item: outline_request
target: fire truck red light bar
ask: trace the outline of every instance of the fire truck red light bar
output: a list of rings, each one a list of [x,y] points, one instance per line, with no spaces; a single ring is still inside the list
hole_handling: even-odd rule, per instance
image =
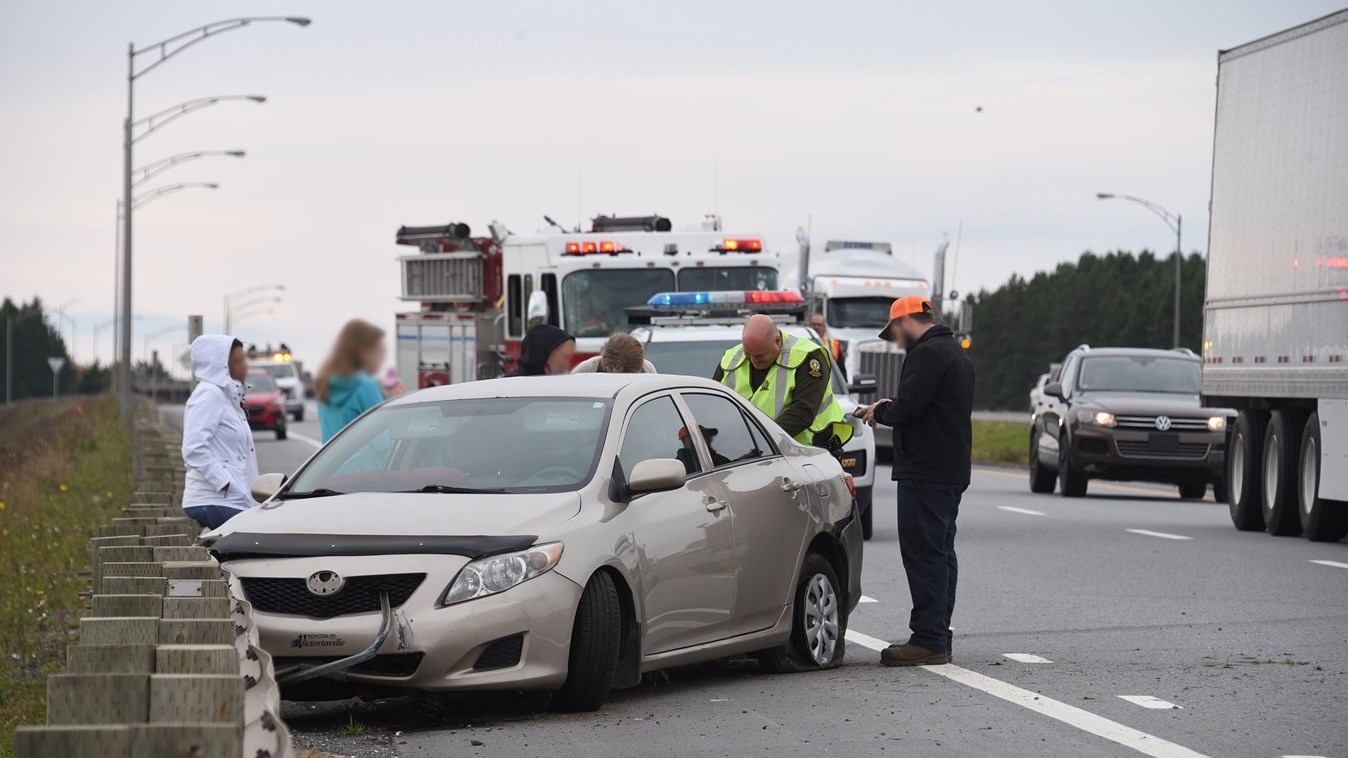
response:
[[[757,252],[762,250],[762,242],[758,239],[725,239],[723,242],[723,250],[730,252]]]

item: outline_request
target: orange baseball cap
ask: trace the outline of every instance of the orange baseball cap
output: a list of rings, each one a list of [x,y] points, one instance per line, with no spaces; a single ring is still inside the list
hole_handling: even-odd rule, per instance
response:
[[[891,305],[889,314],[890,320],[880,334],[880,338],[886,340],[892,340],[891,327],[894,320],[911,315],[922,313],[933,313],[933,306],[928,299],[917,296],[906,296],[895,300]]]

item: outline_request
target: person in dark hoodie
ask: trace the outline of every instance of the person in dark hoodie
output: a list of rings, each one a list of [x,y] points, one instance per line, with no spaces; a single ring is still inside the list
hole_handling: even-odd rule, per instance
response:
[[[540,324],[529,329],[523,338],[520,358],[515,369],[505,374],[506,377],[553,375],[566,374],[570,372],[572,359],[576,350],[574,337],[560,328],[549,324]]]

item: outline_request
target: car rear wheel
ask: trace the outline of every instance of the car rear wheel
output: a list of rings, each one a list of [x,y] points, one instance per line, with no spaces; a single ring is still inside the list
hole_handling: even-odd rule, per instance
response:
[[[1052,493],[1056,485],[1058,473],[1043,466],[1039,457],[1040,453],[1037,430],[1032,430],[1029,448],[1029,469],[1030,489],[1032,493],[1043,494]]]
[[[861,510],[860,518],[862,530],[863,540],[870,540],[873,535],[873,510],[870,504],[866,504]]]
[[[1258,410],[1241,410],[1231,434],[1227,458],[1228,463],[1226,481],[1230,516],[1234,526],[1241,531],[1256,531],[1265,528],[1260,500],[1262,487],[1262,456],[1264,433],[1268,415]]]
[[[1329,501],[1318,497],[1321,457],[1320,422],[1317,413],[1312,413],[1305,424],[1300,445],[1300,467],[1297,490],[1299,518],[1304,536],[1313,541],[1337,542],[1348,534],[1348,503]]]
[[[287,439],[287,429],[284,425],[275,430],[276,439],[279,441]]]
[[[1086,476],[1073,468],[1071,464],[1070,453],[1070,441],[1065,433],[1059,441],[1059,461],[1058,478],[1060,482],[1060,493],[1063,497],[1074,498],[1080,498],[1086,496],[1088,485],[1088,480]]]
[[[552,710],[564,712],[596,711],[606,700],[615,678],[620,652],[622,617],[621,606],[616,586],[611,576],[606,571],[598,571],[588,582],[582,594],[576,614],[570,648],[567,678],[561,689],[553,695]]]
[[[1195,500],[1201,499],[1206,495],[1207,487],[1207,483],[1186,483],[1178,485],[1180,497],[1184,499]]]
[[[1297,492],[1297,457],[1300,445],[1293,441],[1294,436],[1299,440],[1302,435],[1297,419],[1290,411],[1276,409],[1271,415],[1265,434],[1263,449],[1263,463],[1261,497],[1262,513],[1266,531],[1272,535],[1286,536],[1299,534],[1301,528],[1296,508]]]
[[[305,409],[301,408],[295,411],[292,415],[294,422],[302,422],[304,418],[304,410]]]
[[[845,653],[846,607],[835,572],[827,560],[817,553],[809,553],[803,562],[796,589],[792,611],[792,626],[790,638],[785,646],[762,651],[756,654],[761,669],[770,673],[794,673],[835,667],[842,662]]]

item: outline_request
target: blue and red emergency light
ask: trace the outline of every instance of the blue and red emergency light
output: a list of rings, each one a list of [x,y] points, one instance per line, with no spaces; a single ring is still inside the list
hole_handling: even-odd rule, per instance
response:
[[[800,294],[792,291],[752,291],[717,291],[671,292],[658,293],[649,299],[647,305],[654,308],[675,308],[693,306],[738,306],[773,305],[794,305],[803,304],[804,300]]]

